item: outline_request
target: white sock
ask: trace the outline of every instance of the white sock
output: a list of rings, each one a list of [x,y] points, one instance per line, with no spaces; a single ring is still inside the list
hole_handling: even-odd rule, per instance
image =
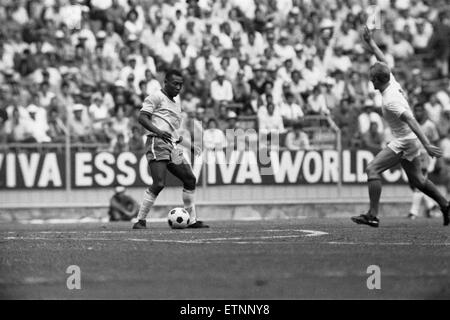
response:
[[[196,211],[194,202],[195,196],[195,190],[190,191],[190,190],[183,189],[182,196],[185,210],[190,214],[190,224],[194,224],[197,220]]]
[[[138,213],[137,218],[140,220],[145,220],[153,205],[156,198],[156,197],[151,191],[147,189],[144,194],[143,200]]]
[[[423,193],[416,191],[413,192],[412,203],[411,208],[409,213],[414,214],[412,215],[418,216],[422,200],[424,195],[423,194]]]

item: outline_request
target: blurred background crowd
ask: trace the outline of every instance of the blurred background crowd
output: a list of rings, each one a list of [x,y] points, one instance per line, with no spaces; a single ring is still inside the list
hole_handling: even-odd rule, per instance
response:
[[[380,115],[381,98],[368,81],[368,70],[373,58],[365,52],[359,33],[361,26],[369,22],[380,28],[375,34],[375,39],[387,56],[398,81],[402,84],[412,105],[423,102],[423,117],[446,149],[446,156],[450,159],[450,95],[449,74],[450,46],[450,6],[447,0],[146,0],[0,0],[0,144],[29,142],[38,143],[64,142],[69,132],[72,143],[98,144],[113,152],[129,151],[144,152],[143,131],[137,120],[143,99],[150,93],[160,89],[165,71],[172,68],[183,70],[185,82],[181,98],[186,118],[184,130],[194,131],[199,125],[204,127],[204,146],[209,147],[223,147],[227,145],[226,129],[254,129],[258,133],[279,132],[282,146],[293,150],[317,148],[321,142],[336,141],[333,132],[325,135],[329,123],[320,119],[330,117],[342,131],[342,147],[347,148],[362,148],[378,150],[389,141],[390,134]]]

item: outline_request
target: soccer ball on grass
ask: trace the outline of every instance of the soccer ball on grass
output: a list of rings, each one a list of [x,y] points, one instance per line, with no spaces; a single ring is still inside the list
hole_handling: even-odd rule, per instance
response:
[[[170,210],[168,214],[168,222],[169,226],[173,229],[182,229],[186,228],[189,224],[190,220],[190,216],[188,212],[183,208],[175,208],[171,210]]]

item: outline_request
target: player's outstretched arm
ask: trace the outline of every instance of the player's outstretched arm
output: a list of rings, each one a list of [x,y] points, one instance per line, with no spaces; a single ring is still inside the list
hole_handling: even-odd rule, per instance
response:
[[[386,58],[384,54],[378,46],[374,40],[370,31],[367,26],[364,26],[363,32],[362,33],[362,37],[364,41],[370,50],[376,57],[377,60],[388,65],[387,59]]]
[[[402,121],[406,122],[411,129],[416,135],[423,145],[429,155],[432,157],[440,158],[443,154],[442,150],[439,147],[432,145],[426,136],[421,129],[419,124],[412,114],[405,112],[399,117]]]

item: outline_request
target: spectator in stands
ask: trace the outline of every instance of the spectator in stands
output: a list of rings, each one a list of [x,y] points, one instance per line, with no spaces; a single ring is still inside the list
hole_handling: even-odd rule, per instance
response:
[[[283,121],[285,127],[289,127],[295,125],[295,124],[300,122],[304,116],[304,113],[300,105],[295,102],[295,98],[293,94],[289,91],[286,95],[286,101],[280,104],[280,106],[279,111],[282,117]]]
[[[363,80],[362,75],[357,72],[351,72],[349,81],[347,81],[345,89],[347,94],[352,97],[358,102],[358,101],[362,102],[367,98],[368,94],[368,82]]]
[[[307,102],[308,106],[307,114],[314,115],[326,115],[330,114],[330,110],[328,108],[325,97],[322,93],[321,88],[321,84],[319,83],[314,86],[312,93],[308,98]]]
[[[212,118],[210,119],[209,119],[207,123],[206,130],[204,131],[203,140],[203,144],[204,148],[209,149],[222,149],[226,147],[227,141],[224,132],[218,128],[218,123],[216,119]]]
[[[93,128],[95,131],[100,130],[102,126],[101,122],[108,120],[110,116],[109,111],[107,107],[103,102],[103,97],[99,94],[94,94],[92,97],[92,104],[89,106],[88,111],[91,120],[92,120],[93,124]]]
[[[439,120],[437,124],[437,126],[440,136],[443,137],[447,136],[447,134],[446,134],[450,128],[450,106],[448,106],[442,110],[440,119]]]
[[[83,117],[83,113],[86,112],[86,107],[81,104],[75,104],[73,107],[73,116],[70,120],[69,126],[70,134],[72,141],[78,143],[90,143],[95,142],[95,138],[92,129],[92,125],[90,119]]]
[[[405,38],[405,36],[403,32],[395,31],[393,35],[393,42],[392,46],[390,50],[394,58],[401,60],[405,60],[409,58],[414,52],[414,50],[412,46]]]
[[[37,106],[31,103],[26,109],[29,114],[28,123],[32,131],[32,135],[35,140],[39,143],[46,142],[50,142],[51,140],[47,134],[48,128],[47,117],[47,113],[44,108]]]
[[[58,113],[58,109],[53,108],[49,110],[48,117],[48,129],[47,134],[50,138],[52,143],[57,143],[64,142],[66,138],[67,133],[67,129]]]
[[[433,32],[428,46],[432,52],[432,54],[435,59],[438,66],[440,75],[443,77],[447,77],[449,73],[449,68],[450,48],[449,44],[450,34],[450,26],[448,22],[448,18],[445,9],[443,9],[438,13],[438,17],[436,21],[433,26]]]
[[[425,109],[427,112],[429,119],[435,123],[438,123],[442,113],[443,107],[439,100],[438,100],[436,95],[434,92],[430,97],[428,101],[425,102]]]
[[[106,81],[100,81],[98,86],[98,90],[95,94],[99,95],[102,100],[102,104],[106,107],[109,113],[111,113],[114,108],[114,101],[113,97],[109,91],[108,84]]]
[[[283,120],[279,112],[275,112],[275,105],[269,102],[266,107],[263,106],[262,108],[266,108],[267,112],[265,114],[261,112],[258,116],[258,122],[259,132],[265,134],[272,133],[277,134],[281,133],[285,131],[285,126],[284,128]]]
[[[225,74],[223,70],[220,70],[217,72],[217,76],[215,80],[211,82],[210,89],[210,94],[216,106],[220,101],[224,101],[231,102],[233,99],[233,90],[232,85],[228,79],[225,79]]]
[[[363,111],[359,116],[358,119],[359,133],[363,135],[364,134],[369,131],[372,122],[374,122],[378,124],[377,128],[379,133],[383,133],[384,129],[383,121],[381,117],[378,113],[374,111],[374,106],[373,101],[369,100],[366,100],[364,104]]]
[[[37,142],[33,135],[33,131],[28,120],[20,115],[19,109],[15,106],[12,111],[12,118],[5,123],[6,131],[9,136],[8,140],[12,142],[23,143],[35,143]]]
[[[245,79],[245,71],[241,69],[240,69],[237,74],[236,78],[232,83],[233,94],[233,98],[234,102],[241,103],[245,105],[249,103],[250,101],[250,96],[251,92],[250,90],[250,86],[246,80]]]
[[[118,221],[129,221],[135,217],[136,217],[139,210],[139,204],[130,196],[126,195],[126,188],[122,186],[118,186],[115,188],[115,192],[110,201],[110,207],[109,205],[108,215],[111,222]]]
[[[358,121],[348,121],[341,113],[352,119],[359,111],[365,99],[373,100],[376,106],[380,106],[381,96],[369,85],[365,75],[369,66],[361,53],[361,42],[356,31],[365,20],[363,6],[319,4],[314,1],[311,8],[297,1],[267,1],[255,4],[253,0],[209,2],[192,0],[186,3],[169,1],[140,2],[133,0],[87,1],[88,7],[75,0],[67,1],[32,1],[28,4],[0,5],[4,41],[0,41],[0,85],[7,88],[0,96],[9,113],[6,130],[12,121],[13,108],[17,108],[23,121],[29,121],[29,116],[24,107],[33,104],[45,107],[47,111],[56,108],[63,121],[72,117],[75,102],[90,106],[92,93],[100,93],[109,112],[123,108],[131,126],[136,124],[134,109],[145,94],[160,90],[160,73],[172,65],[185,69],[185,87],[182,102],[194,111],[200,101],[208,119],[218,113],[219,128],[225,128],[227,107],[210,107],[212,99],[211,84],[220,70],[226,73],[225,79],[231,82],[232,101],[245,104],[242,109],[233,109],[241,115],[256,114],[261,105],[276,103],[275,114],[281,103],[286,103],[287,92],[293,92],[297,104],[307,111],[305,104],[314,87],[329,77],[335,81],[322,94],[326,102],[313,101],[313,107],[326,105],[335,121],[343,123],[343,133],[358,125]],[[450,51],[448,44],[450,29],[444,9],[425,5],[420,1],[400,1],[395,2],[382,1],[384,28],[374,33],[391,67],[407,68],[412,47],[416,53],[431,51],[440,71],[439,78],[447,74]],[[449,118],[439,112],[450,104],[450,100],[445,90],[435,88],[427,77],[438,69],[431,64],[422,69],[422,57],[416,56],[419,73],[415,72],[412,77],[398,77],[411,101],[416,101],[419,95],[432,94],[427,109],[432,120],[438,123],[442,136],[446,135]],[[105,123],[95,135],[101,141],[115,141],[110,134],[112,123]],[[340,100],[350,98],[358,100],[347,104],[347,111],[341,112]],[[219,46],[216,53],[211,53],[211,38],[217,36]],[[80,118],[93,130],[85,107]],[[40,88],[43,83],[49,84],[44,94]],[[231,119],[230,124],[240,127],[240,122]],[[119,79],[123,88],[112,86]],[[33,98],[40,92],[42,102]],[[18,132],[23,139],[26,129]],[[372,121],[366,118],[367,130]],[[122,132],[126,141],[129,133]]]
[[[217,119],[218,126],[217,126],[219,130],[225,131],[228,126],[228,121],[229,117],[228,111],[227,104],[225,101],[221,101],[219,104],[218,109],[218,115],[216,119]]]
[[[288,132],[285,139],[285,146],[290,150],[310,150],[311,148],[308,135],[302,130],[302,125],[298,122],[294,124],[293,129]]]
[[[166,66],[170,66],[176,56],[180,57],[181,55],[181,51],[179,47],[175,41],[173,40],[172,35],[170,32],[167,31],[163,33],[163,42],[155,48],[156,53],[159,57],[165,64]]]
[[[350,70],[352,66],[352,62],[350,59],[349,55],[344,55],[344,50],[341,46],[337,46],[333,48],[333,53],[329,59],[328,59],[326,68],[330,71],[332,72],[338,69],[345,73],[349,71]]]
[[[39,96],[39,102],[38,102],[42,107],[47,108],[50,104],[51,100],[55,97],[56,97],[55,93],[49,91],[49,86],[50,88],[49,82],[45,81],[40,84],[40,90],[38,94]]]
[[[118,139],[119,133],[122,137],[123,141],[124,144],[128,143],[129,137],[129,118],[125,117],[125,111],[124,107],[120,107],[116,109],[116,112],[114,117],[113,117],[111,122],[112,124],[112,129],[115,133]]]
[[[417,32],[413,33],[412,45],[416,54],[422,54],[427,53],[428,46],[433,30],[432,26],[429,23],[428,24],[424,18],[418,18],[416,21],[416,31]]]
[[[140,130],[138,126],[133,126],[131,129],[131,134],[132,134],[128,143],[129,149],[129,151],[137,154],[141,154],[145,153],[145,147],[143,135],[142,135]]]
[[[313,88],[319,84],[320,80],[324,78],[325,76],[323,72],[320,68],[314,61],[312,58],[308,58],[305,63],[305,67],[302,71],[302,75],[309,87],[313,87]]]
[[[125,138],[124,134],[120,133],[117,133],[116,136],[115,143],[114,141],[112,152],[115,154],[119,154],[125,152],[129,150],[129,146],[128,145],[126,141],[125,143]]]
[[[139,37],[143,30],[144,24],[143,26],[143,21],[142,19],[138,19],[138,13],[135,9],[131,9],[128,13],[126,17],[125,24],[124,22],[125,33],[129,35],[133,35],[137,37]]]
[[[334,79],[330,77],[327,77],[324,81],[322,88],[323,90],[323,96],[324,96],[327,107],[330,111],[331,112],[338,105],[339,101],[334,92],[333,91],[333,87],[335,83]]]
[[[337,34],[336,37],[336,42],[339,43],[341,47],[344,52],[348,52],[353,50],[359,39],[359,35],[357,31],[351,28],[350,23],[346,20],[344,20],[341,25],[340,29]]]
[[[333,110],[332,116],[336,124],[341,130],[342,140],[342,144],[344,148],[349,148],[354,134],[358,131],[358,114],[357,110],[353,106],[353,101],[351,97],[346,97],[341,100],[339,105]]]

